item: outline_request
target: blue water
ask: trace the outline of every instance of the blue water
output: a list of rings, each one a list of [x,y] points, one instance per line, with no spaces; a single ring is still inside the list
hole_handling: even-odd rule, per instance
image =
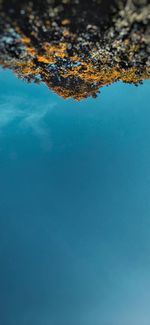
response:
[[[136,87],[119,83],[103,89],[97,99],[89,99],[79,103],[72,100],[65,101],[50,91],[43,85],[28,85],[17,79],[10,71],[0,71],[0,325],[150,325],[150,112],[149,97],[150,81],[146,81],[142,86]]]

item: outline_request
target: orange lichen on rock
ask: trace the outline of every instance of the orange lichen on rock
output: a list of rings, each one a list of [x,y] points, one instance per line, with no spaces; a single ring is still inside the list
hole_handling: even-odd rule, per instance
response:
[[[109,85],[119,80],[124,82],[138,84],[145,80],[150,78],[150,45],[149,33],[150,21],[148,0],[145,0],[145,4],[144,11],[142,11],[143,5],[136,4],[137,0],[131,0],[128,4],[124,6],[124,0],[112,0],[114,8],[108,8],[106,13],[104,2],[107,0],[93,0],[85,2],[73,0],[68,1],[54,0],[48,0],[40,1],[32,0],[28,3],[27,1],[20,2],[16,0],[0,0],[0,7],[1,17],[0,24],[0,65],[5,68],[10,68],[21,78],[28,81],[43,82],[51,89],[56,92],[65,99],[72,98],[79,100],[86,98],[90,96],[95,97],[99,90],[102,86]]]
[[[30,44],[31,41],[29,37],[24,37],[21,39],[24,44]]]
[[[39,62],[47,64],[52,64],[56,62],[55,58],[51,56],[50,57],[40,56],[41,55],[37,56],[38,63]]]
[[[64,26],[68,25],[72,22],[68,19],[65,19],[60,23]]]

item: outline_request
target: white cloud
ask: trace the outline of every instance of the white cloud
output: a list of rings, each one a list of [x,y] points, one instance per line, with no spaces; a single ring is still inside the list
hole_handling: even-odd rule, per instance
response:
[[[46,150],[50,150],[52,146],[51,133],[50,129],[46,123],[46,119],[50,114],[56,105],[56,103],[39,103],[39,100],[33,99],[29,104],[28,98],[24,98],[13,96],[6,97],[1,95],[0,108],[0,134],[3,134],[6,129],[16,121],[16,127],[18,130],[18,132],[27,132],[32,131],[35,136],[39,138],[41,144]]]

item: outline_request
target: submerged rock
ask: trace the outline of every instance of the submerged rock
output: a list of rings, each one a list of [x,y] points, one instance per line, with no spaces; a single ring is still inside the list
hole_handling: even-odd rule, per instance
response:
[[[44,82],[51,89],[65,98],[73,98],[80,100],[90,96],[95,97],[102,86],[110,84],[119,80],[137,85],[150,77],[150,4],[148,0],[80,0],[33,0],[29,1],[5,0],[0,0],[0,66],[11,69],[21,78],[29,82],[33,81],[37,83]]]

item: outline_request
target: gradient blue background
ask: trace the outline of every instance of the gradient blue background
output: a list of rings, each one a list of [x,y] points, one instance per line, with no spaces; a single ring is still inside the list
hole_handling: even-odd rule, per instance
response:
[[[143,86],[136,87],[120,83],[104,88],[97,99],[89,99],[78,103],[72,100],[65,101],[50,91],[43,85],[28,85],[17,79],[11,72],[0,70],[0,77],[0,325],[150,325],[150,110],[149,99],[150,81],[145,82]]]

